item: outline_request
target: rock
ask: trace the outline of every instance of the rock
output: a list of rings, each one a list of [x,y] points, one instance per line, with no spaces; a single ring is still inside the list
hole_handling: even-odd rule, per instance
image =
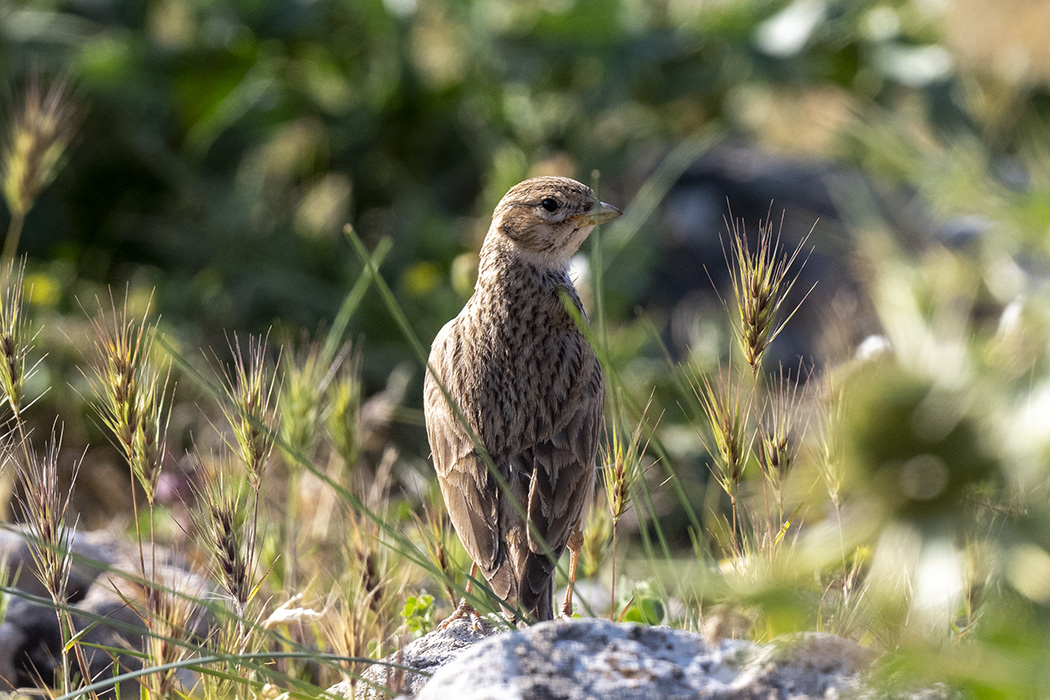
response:
[[[118,555],[116,542],[107,534],[100,532],[75,532],[71,541],[71,563],[67,592],[70,602],[76,602],[85,597],[89,588],[101,572],[117,563]],[[47,597],[47,591],[34,573],[35,567],[31,548],[27,540],[24,529],[1,529],[0,534],[0,558],[7,561],[7,570],[13,575],[8,585],[35,596]]]
[[[61,644],[57,619],[53,609],[44,605],[13,597],[9,602],[6,615],[0,627],[0,691],[10,691],[18,687],[34,687],[36,677],[52,680],[55,656]]]
[[[442,666],[414,697],[418,700],[525,700],[610,698],[616,700],[695,698],[735,700],[805,700],[809,698],[836,698],[887,697],[864,685],[864,673],[875,654],[843,638],[817,633],[795,635],[764,646],[740,640],[709,641],[697,634],[677,630],[589,619],[542,623],[528,629],[495,636],[474,645],[453,661]],[[927,694],[899,694],[899,698],[947,698],[939,691],[922,691]]]
[[[72,564],[68,587],[71,618],[77,630],[83,632],[81,651],[91,678],[105,678],[113,675],[114,666],[123,670],[140,668],[146,625],[128,600],[141,609],[144,595],[143,587],[138,581],[143,564],[139,559],[137,545],[123,542],[105,532],[76,532],[72,540]],[[8,692],[20,687],[35,687],[41,679],[47,684],[54,680],[62,642],[57,618],[52,605],[28,597],[49,598],[33,571],[35,566],[28,544],[19,529],[0,530],[0,555],[8,557],[8,571],[18,573],[8,595],[8,611],[0,626],[0,692]],[[178,591],[194,600],[210,596],[211,589],[205,580],[188,572],[183,564],[168,551],[158,548],[155,567],[152,555],[145,561],[146,575],[163,590]],[[211,621],[201,613],[190,619],[189,633],[203,638]],[[138,681],[129,684],[134,695],[139,695]],[[109,649],[127,649],[128,653],[109,654]],[[100,692],[101,697],[113,697],[115,692]]]
[[[444,629],[439,629],[413,641],[397,652],[383,659],[381,664],[374,664],[365,670],[355,684],[344,681],[330,688],[327,692],[337,697],[364,699],[371,700],[391,696],[384,692],[388,689],[411,694],[417,693],[437,670],[458,657],[463,651],[496,634],[498,630],[483,618],[477,628],[469,617],[463,617],[452,622]],[[411,668],[419,673],[402,671],[394,666]]]

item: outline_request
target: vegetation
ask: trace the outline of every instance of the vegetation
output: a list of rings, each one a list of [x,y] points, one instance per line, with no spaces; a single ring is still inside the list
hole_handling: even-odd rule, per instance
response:
[[[147,626],[142,672],[122,679],[152,697],[175,697],[193,685],[208,697],[311,695],[433,628],[463,596],[469,563],[446,518],[428,463],[420,410],[421,350],[470,293],[475,251],[495,201],[512,183],[540,171],[585,179],[628,214],[593,237],[580,273],[610,391],[599,488],[584,534],[578,613],[764,640],[792,631],[833,631],[885,652],[886,678],[944,679],[974,698],[1041,697],[1050,692],[1050,509],[1048,502],[1050,359],[1048,75],[1045,52],[983,15],[979,1],[943,10],[921,2],[515,2],[149,3],[84,6],[34,2],[0,7],[0,68],[10,85],[0,130],[0,171],[7,221],[0,302],[0,379],[6,423],[1,481],[6,520],[25,525],[35,569],[65,640],[54,694],[101,693],[117,681],[88,672],[91,653],[67,606],[73,529],[118,526],[137,547],[137,565],[119,573],[125,602]],[[721,230],[695,230],[696,158],[732,141],[837,166],[820,169],[836,216],[796,225],[775,201],[762,217],[728,215]],[[696,267],[667,238],[684,232],[722,243]],[[1033,4],[1017,3],[1014,26],[1044,24]],[[190,562],[193,574],[166,566],[171,550]],[[0,611],[21,591],[5,584]],[[499,609],[475,588],[478,609]]]

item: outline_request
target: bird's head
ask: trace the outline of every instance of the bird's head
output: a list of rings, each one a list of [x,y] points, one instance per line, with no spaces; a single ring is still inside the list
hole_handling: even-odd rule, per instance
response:
[[[597,199],[591,189],[578,181],[562,177],[537,177],[522,182],[511,188],[496,207],[488,236],[507,240],[515,247],[553,264],[564,264],[578,249],[596,225],[611,221],[623,214],[620,210]]]

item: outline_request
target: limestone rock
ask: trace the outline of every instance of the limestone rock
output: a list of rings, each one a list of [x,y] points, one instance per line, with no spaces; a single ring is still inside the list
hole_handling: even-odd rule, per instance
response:
[[[327,691],[334,696],[370,700],[392,696],[386,693],[387,689],[410,694],[417,693],[437,670],[458,657],[463,651],[496,634],[497,630],[487,621],[482,618],[477,628],[469,617],[463,617],[452,622],[446,628],[436,630],[408,644],[396,653],[382,659],[383,663],[369,666],[353,686],[344,680]],[[403,671],[396,667],[413,668],[417,673]]]
[[[401,685],[400,692],[415,693],[416,700],[543,700],[550,699],[670,700],[684,698],[736,700],[798,700],[834,698],[932,700],[952,697],[940,688],[892,694],[865,684],[865,673],[876,654],[848,640],[831,635],[814,633],[794,635],[764,645],[738,640],[710,641],[697,634],[668,628],[612,623],[604,619],[545,622],[524,630],[493,636],[470,646],[453,661],[444,664],[418,691],[416,683]],[[401,662],[412,667],[415,657],[406,651]]]

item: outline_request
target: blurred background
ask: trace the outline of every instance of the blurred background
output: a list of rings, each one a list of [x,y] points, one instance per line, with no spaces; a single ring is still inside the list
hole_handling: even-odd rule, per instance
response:
[[[510,185],[535,174],[563,174],[585,180],[629,215],[598,235],[604,251],[593,270],[587,245],[574,271],[584,289],[601,280],[600,322],[610,328],[613,360],[642,397],[669,380],[664,356],[710,369],[732,346],[722,302],[728,276],[722,239],[731,216],[752,232],[771,218],[790,248],[812,231],[792,305],[811,293],[772,350],[778,363],[805,370],[846,359],[866,336],[883,333],[898,310],[886,290],[917,285],[917,307],[950,304],[958,293],[975,317],[995,322],[1005,307],[1046,284],[1049,218],[1050,2],[954,0],[742,2],[733,0],[353,1],[77,0],[0,4],[0,72],[6,86],[5,133],[13,131],[27,88],[63,85],[68,137],[53,182],[41,190],[26,216],[17,252],[27,255],[34,319],[48,354],[37,381],[58,411],[84,414],[82,363],[89,312],[127,288],[134,311],[152,305],[171,344],[191,358],[202,348],[226,348],[226,333],[275,333],[296,340],[326,331],[363,269],[342,231],[349,222],[368,246],[392,242],[381,269],[424,345],[456,313],[472,289],[477,251],[494,205]],[[364,396],[391,388],[399,411],[391,429],[421,462],[427,454],[419,410],[422,369],[385,306],[369,291],[346,331],[361,350]],[[688,425],[677,440],[684,463],[703,480],[703,448]],[[93,425],[72,423],[67,441],[105,443]],[[879,264],[902,260],[901,278],[891,282]],[[679,416],[663,419],[673,445]],[[953,265],[963,271],[941,280],[934,271]]]
[[[861,402],[878,406],[886,386],[899,390],[890,399],[921,404],[929,386],[944,387],[961,417],[935,439],[906,423],[856,422],[845,449],[865,450],[877,472],[877,446],[936,451],[948,439],[944,461],[1024,489],[1044,483],[1050,440],[1050,388],[1046,358],[1050,303],[1050,2],[1035,0],[302,0],[1,0],[0,75],[5,85],[4,144],[34,77],[44,90],[63,83],[69,135],[56,175],[27,212],[19,244],[33,290],[30,313],[46,356],[35,381],[48,390],[36,415],[43,426],[62,413],[71,450],[90,444],[92,469],[82,473],[83,524],[101,526],[125,508],[112,487],[128,474],[85,406],[84,360],[91,312],[127,291],[134,312],[151,307],[170,346],[190,359],[226,349],[228,333],[272,334],[294,346],[326,332],[364,269],[342,229],[349,222],[368,248],[391,244],[380,269],[424,346],[471,294],[479,247],[493,207],[508,187],[531,175],[560,174],[583,180],[627,214],[588,242],[573,268],[628,394],[643,404],[654,391],[665,465],[650,472],[655,483],[670,468],[698,500],[708,476],[706,451],[692,420],[677,404],[675,366],[706,372],[726,361],[734,343],[724,306],[729,277],[723,240],[733,218],[754,234],[765,219],[807,260],[787,307],[802,305],[771,349],[773,362],[804,378],[843,364],[858,351],[894,350],[908,378],[861,387]],[[373,439],[401,446],[397,478],[409,485],[430,479],[421,411],[422,367],[385,305],[370,287],[345,330],[360,355],[363,397],[381,397]],[[1050,570],[1044,528],[1021,526],[1026,555],[1003,569],[1027,602],[1049,602],[1046,585],[1023,589],[1029,573]],[[906,489],[885,510],[907,520],[915,501],[931,506],[915,518],[938,529],[954,506]],[[203,439],[191,381],[172,417],[171,443]],[[690,549],[686,515],[659,494],[650,507],[676,545]],[[7,198],[0,224],[7,227],[13,205]]]
[[[1021,194],[1033,178],[1028,157],[1040,157],[1047,117],[1050,50],[1044,40],[1050,5],[1026,0],[993,3],[974,0],[740,2],[563,0],[549,2],[406,0],[255,2],[82,0],[75,2],[5,2],[0,8],[0,67],[11,113],[31,72],[67,80],[77,124],[60,173],[31,209],[20,244],[39,283],[35,302],[67,314],[108,286],[155,289],[154,307],[190,341],[213,342],[226,329],[261,332],[278,323],[314,330],[331,319],[361,269],[341,231],[349,221],[369,246],[386,236],[394,242],[383,269],[424,341],[455,313],[472,287],[472,260],[496,200],[514,183],[536,173],[567,174],[597,185],[603,198],[629,210],[656,173],[661,176],[627,241],[613,238],[614,254],[605,261],[607,308],[612,319],[630,319],[640,307],[667,324],[683,300],[708,293],[722,259],[719,237],[730,209],[754,229],[765,214],[784,219],[788,241],[813,228],[816,262],[806,274],[831,288],[846,285],[850,229],[865,212],[884,217],[906,245],[967,245],[996,225],[972,191],[978,185]],[[366,375],[373,386],[410,355],[379,307],[367,303],[350,330],[367,338]],[[1046,229],[1016,230],[1012,244],[1039,248]],[[684,322],[671,339],[677,353],[689,342]]]
[[[34,74],[43,87],[65,81],[72,126],[60,169],[27,214],[18,250],[28,256],[34,318],[77,349],[76,334],[44,319],[86,325],[85,309],[127,287],[141,310],[149,302],[181,349],[225,346],[225,332],[315,332],[328,328],[362,268],[341,230],[349,222],[370,248],[386,237],[393,244],[381,269],[425,345],[470,295],[478,249],[494,205],[511,184],[534,174],[563,174],[587,181],[629,215],[602,234],[603,319],[619,329],[618,357],[643,394],[656,382],[663,345],[676,360],[697,356],[708,365],[730,346],[717,289],[728,279],[721,238],[730,214],[754,232],[764,217],[774,220],[791,246],[813,229],[805,252],[813,251],[795,292],[813,291],[775,348],[778,361],[796,367],[845,358],[862,338],[884,331],[871,301],[872,266],[857,254],[877,229],[915,261],[932,246],[957,252],[975,263],[973,302],[991,316],[1022,293],[1026,271],[1047,273],[1050,46],[1050,2],[954,0],[744,2],[733,0],[380,1],[51,0],[0,3],[0,63],[9,125]],[[347,331],[362,343],[365,395],[381,391],[399,365],[404,407],[419,408],[421,376],[419,364],[383,306],[369,293]],[[50,401],[61,402],[77,375],[60,350],[49,348]],[[408,410],[404,437],[425,455],[418,413]],[[586,246],[575,273],[591,283]]]

